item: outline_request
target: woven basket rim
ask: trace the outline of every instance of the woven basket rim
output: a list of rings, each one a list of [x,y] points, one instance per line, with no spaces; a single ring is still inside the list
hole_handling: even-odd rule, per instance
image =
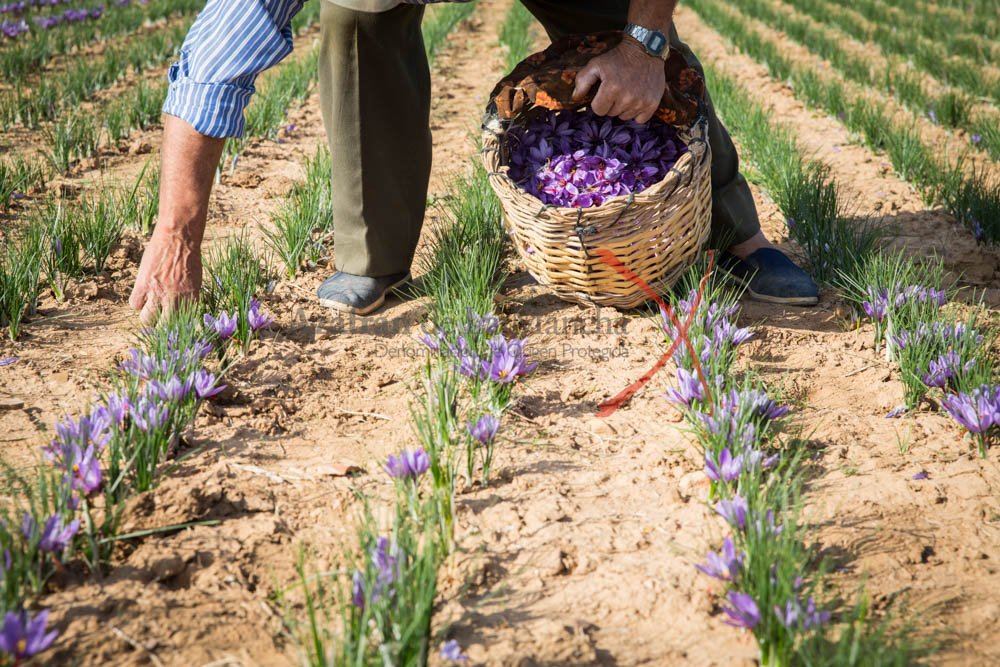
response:
[[[679,158],[662,179],[640,192],[620,195],[607,199],[601,205],[583,208],[558,206],[545,203],[527,191],[509,176],[509,165],[500,165],[500,148],[486,146],[487,139],[498,144],[502,135],[488,128],[483,128],[484,144],[480,153],[495,153],[489,158],[494,168],[488,176],[502,179],[512,195],[520,199],[536,203],[544,211],[551,211],[564,216],[576,216],[581,212],[592,215],[616,209],[625,206],[657,201],[661,198],[662,191],[684,176],[690,176],[697,165],[692,163],[695,159],[689,147],[694,143],[707,143],[707,117],[703,112],[687,128],[674,128],[688,150]],[[702,136],[686,141],[681,137],[682,133],[690,134],[696,128],[701,129]]]

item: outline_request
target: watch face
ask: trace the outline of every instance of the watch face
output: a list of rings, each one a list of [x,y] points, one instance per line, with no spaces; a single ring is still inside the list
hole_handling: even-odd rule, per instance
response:
[[[666,38],[661,33],[653,33],[650,37],[647,43],[647,46],[650,51],[656,54],[662,53],[667,44]]]

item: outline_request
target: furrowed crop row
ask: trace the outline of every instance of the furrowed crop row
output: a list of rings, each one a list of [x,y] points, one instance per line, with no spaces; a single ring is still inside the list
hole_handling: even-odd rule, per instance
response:
[[[824,578],[829,568],[807,545],[804,527],[800,521],[805,441],[788,432],[783,419],[790,410],[769,396],[766,385],[750,371],[734,373],[739,347],[753,332],[735,326],[739,296],[702,266],[695,266],[682,284],[682,298],[674,298],[659,323],[669,343],[677,345],[672,357],[677,369],[677,380],[666,396],[680,410],[700,446],[716,512],[728,523],[732,533],[698,570],[724,583],[726,600],[722,610],[730,624],[750,630],[759,644],[761,665],[830,665],[915,664],[930,648],[909,636],[911,624],[893,628],[891,620],[873,621],[865,594],[859,590],[858,602],[838,610],[828,608],[835,598],[825,591]],[[850,222],[842,215],[837,186],[822,165],[804,159],[788,127],[772,123],[766,110],[752,100],[751,94],[732,79],[707,66],[705,75],[717,109],[743,148],[743,154],[788,219],[791,235],[805,248],[813,266],[832,284],[841,284],[843,275],[855,276],[877,252],[878,236],[864,223]]]
[[[469,2],[465,3],[433,5],[429,7],[421,28],[426,52],[429,60],[433,60],[451,32],[460,22],[472,15],[475,8],[476,2]]]
[[[11,340],[18,338],[25,318],[35,314],[41,290],[47,286],[58,300],[63,300],[68,282],[83,277],[86,273],[101,274],[113,250],[119,243],[128,225],[151,226],[155,218],[158,183],[157,173],[144,170],[131,188],[106,187],[93,194],[84,195],[72,202],[50,196],[33,209],[24,227],[6,233],[0,258],[0,324],[6,327]]]
[[[0,161],[0,212],[5,211],[9,206],[12,200],[23,197],[30,191],[43,183],[47,175],[44,168],[35,162],[27,161],[22,156],[15,156],[13,159]]]
[[[672,349],[678,379],[665,395],[681,413],[699,445],[709,483],[709,500],[731,531],[718,552],[709,552],[705,562],[695,566],[700,572],[721,582],[724,589],[721,607],[727,624],[752,631],[759,648],[761,666],[814,665],[845,667],[880,664],[912,665],[925,655],[928,649],[911,636],[912,625],[872,619],[866,595],[859,590],[857,603],[833,609],[837,596],[826,591],[825,576],[831,567],[807,545],[805,526],[800,522],[806,441],[789,432],[786,416],[790,410],[769,395],[765,384],[751,371],[735,372],[739,346],[753,335],[752,330],[735,326],[739,297],[701,263],[682,280],[683,297],[673,297],[657,321]]]
[[[915,8],[913,1],[904,9],[888,5],[880,0],[852,0],[848,3],[838,0],[832,1],[855,11],[874,24],[893,25],[908,31],[916,31],[924,37],[943,45],[948,53],[968,58],[974,62],[997,64],[1000,59],[1000,50],[995,42],[1000,36],[1000,23],[996,22],[995,9],[991,22],[977,22],[963,14],[958,16],[938,11],[931,11],[925,6]]]
[[[66,567],[79,567],[98,580],[104,576],[118,543],[216,522],[193,522],[123,534],[119,531],[126,503],[132,496],[152,490],[160,477],[172,469],[168,461],[176,455],[202,404],[225,389],[221,381],[258,331],[272,320],[260,310],[260,304],[248,295],[248,310],[205,315],[199,306],[186,306],[143,333],[86,412],[77,418],[67,418],[55,425],[53,438],[32,472],[25,475],[5,465],[3,471],[7,498],[0,510],[0,540],[6,559],[0,597],[0,612],[5,613],[3,634],[13,638],[0,651],[15,664],[49,649],[57,641],[58,631],[47,631],[48,611],[44,609],[32,617],[25,607],[37,608],[51,577]],[[246,338],[240,339],[236,321],[245,322]],[[16,357],[3,362],[17,363]]]
[[[1000,28],[996,21],[996,3],[992,0],[881,0],[887,5],[920,16],[933,15],[948,19],[955,28],[955,32],[969,32],[981,35],[989,39],[1000,38]]]
[[[188,16],[200,11],[204,4],[204,0],[153,0],[145,7],[136,3],[110,12],[98,20],[60,25],[49,30],[37,29],[17,40],[12,40],[8,47],[0,49],[0,72],[6,82],[19,82],[26,76],[44,67],[53,56],[70,53],[73,49],[85,47],[96,40],[134,33],[148,22],[154,22],[177,16]]]
[[[886,233],[871,220],[847,218],[835,183],[824,166],[804,160],[789,128],[771,123],[766,112],[733,80],[707,67],[713,98],[728,127],[745,148],[744,157],[785,216],[791,237],[804,248],[816,278],[841,290],[859,318],[873,321],[877,347],[885,346],[887,358],[898,363],[906,401],[904,410],[915,410],[931,393],[952,416],[963,414],[961,410],[987,411],[1000,400],[993,334],[989,332],[981,305],[970,309],[947,303],[955,294],[954,287],[944,285],[944,269],[940,260],[928,260],[918,264],[901,254],[886,254],[880,247]],[[988,439],[1000,435],[1000,423],[991,424],[960,420],[985,455]],[[981,409],[978,396],[987,396]],[[968,422],[981,424],[969,429]]]
[[[127,44],[106,49],[101,57],[78,60],[63,72],[48,74],[41,78],[36,85],[18,87],[0,93],[0,119],[4,132],[17,123],[36,130],[44,121],[56,121],[66,110],[75,108],[95,95],[119,82],[131,72],[140,77],[147,68],[159,67],[178,50],[190,26],[190,20],[163,31],[156,32],[137,40],[130,40]]]
[[[904,389],[905,403],[886,416],[896,417],[917,409],[925,402],[950,414],[970,436],[981,456],[986,457],[990,443],[1000,440],[1000,376],[994,346],[997,334],[990,326],[988,311],[980,304],[967,305],[951,302],[957,292],[953,285],[945,285],[943,263],[939,260],[926,260],[918,264],[901,254],[873,255],[852,275],[842,277],[844,295],[852,305],[859,320],[868,320],[874,325],[876,349],[884,348],[887,361],[896,363]]]
[[[885,152],[900,176],[918,188],[928,203],[940,203],[964,226],[970,229],[978,240],[993,244],[1000,243],[1000,184],[986,169],[968,170],[965,158],[959,158],[954,165],[939,156],[932,146],[923,142],[915,126],[905,126],[894,120],[882,107],[861,95],[851,93],[846,85],[835,76],[821,76],[815,68],[799,64],[782,54],[776,45],[748,26],[746,18],[714,0],[692,0],[690,5],[707,23],[751,57],[767,67],[772,76],[779,80],[789,80],[796,96],[811,106],[818,107],[841,119],[851,130],[859,133],[873,150]]]
[[[971,109],[975,101],[963,92],[952,90],[936,95],[925,89],[918,74],[913,74],[908,64],[901,62],[887,62],[884,70],[872,67],[870,58],[852,54],[843,48],[843,40],[830,32],[828,27],[796,14],[781,10],[770,0],[739,0],[734,4],[743,13],[785,33],[818,56],[827,60],[848,79],[894,96],[901,104],[918,114],[927,114],[932,121],[950,127],[963,129],[968,133],[970,143],[986,151],[995,159],[1000,159],[1000,113],[983,111],[971,117]]]
[[[288,625],[300,641],[310,666],[347,665],[425,665],[431,642],[431,622],[439,568],[454,546],[454,496],[461,477],[471,486],[477,474],[488,482],[502,415],[510,404],[515,381],[533,369],[524,356],[524,340],[505,338],[493,310],[495,298],[506,277],[504,262],[505,237],[501,224],[499,203],[490,187],[484,170],[477,160],[471,177],[458,179],[453,187],[445,221],[433,231],[431,250],[425,257],[422,293],[429,298],[429,318],[436,330],[421,337],[430,352],[411,412],[415,433],[421,446],[389,457],[384,470],[395,480],[396,498],[390,526],[380,525],[366,504],[358,528],[358,550],[347,555],[349,569],[334,574],[330,585],[308,571],[305,558],[300,559],[300,585],[306,596],[305,619],[288,615]],[[453,640],[441,644],[441,656],[448,660],[464,659],[459,645]],[[524,40],[517,31],[504,33],[508,39]]]
[[[434,331],[421,337],[430,351],[410,413],[419,447],[389,457],[383,468],[395,482],[396,498],[389,525],[379,523],[366,503],[358,527],[358,549],[347,555],[348,569],[331,575],[313,574],[302,559],[300,584],[306,595],[306,618],[287,617],[290,630],[298,637],[310,666],[347,665],[425,665],[431,641],[431,621],[438,569],[454,548],[454,498],[461,482],[470,487],[478,477],[488,482],[503,415],[509,406],[516,381],[535,367],[524,356],[524,340],[504,337],[492,306],[505,277],[503,253],[504,241],[499,208],[482,167],[477,165],[471,178],[457,180],[448,206],[447,221],[435,230],[432,252],[426,257],[425,294]],[[462,652],[453,640],[442,645],[442,655],[454,659]]]
[[[820,23],[835,25],[853,38],[876,45],[883,53],[896,55],[911,59],[915,65],[943,82],[957,87],[976,97],[989,98],[995,104],[1000,105],[1000,75],[995,71],[960,58],[952,58],[943,44],[919,36],[912,30],[897,30],[895,24],[872,24],[862,21],[843,8],[831,5],[825,0],[784,0]]]
[[[159,122],[168,86],[165,80],[150,84],[142,78],[122,97],[112,100],[101,110],[103,114],[90,110],[79,109],[57,118],[43,129],[48,147],[46,158],[57,171],[65,173],[70,170],[76,161],[97,155],[105,141],[114,144],[127,137],[136,129],[146,130]],[[265,101],[250,106],[247,112],[248,126],[257,128],[273,120],[274,106],[283,102],[282,113],[292,99],[301,99],[297,95],[303,84],[307,87],[313,71],[316,57],[314,53],[310,71],[303,70],[308,64],[293,60],[264,80],[275,79],[280,85],[272,87],[265,86],[265,91],[259,95]],[[293,22],[293,29],[298,33],[304,32],[314,24],[318,17],[318,3],[309,3]],[[280,123],[280,117],[278,124],[265,126],[266,132],[274,133]],[[104,117],[103,126],[95,120],[95,115]]]
[[[516,65],[530,53],[533,42],[533,36],[530,28],[534,22],[534,18],[528,10],[519,2],[515,2],[511,9],[506,16],[501,28],[500,39],[501,46],[506,49],[505,71],[512,71]]]

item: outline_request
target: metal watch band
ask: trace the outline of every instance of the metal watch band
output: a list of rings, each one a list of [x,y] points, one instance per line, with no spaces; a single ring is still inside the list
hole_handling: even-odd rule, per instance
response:
[[[664,59],[665,60],[669,54],[669,44],[667,38],[663,33],[632,23],[627,23],[624,30],[625,34],[629,35],[641,44],[649,55]]]

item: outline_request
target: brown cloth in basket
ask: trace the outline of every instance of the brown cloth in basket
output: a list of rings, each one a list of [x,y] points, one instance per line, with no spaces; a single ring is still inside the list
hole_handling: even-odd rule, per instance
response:
[[[508,120],[516,117],[532,104],[554,110],[581,108],[590,104],[596,93],[596,85],[583,100],[573,100],[576,75],[592,58],[602,54],[619,44],[623,38],[622,31],[608,31],[587,35],[571,35],[557,40],[543,51],[530,55],[497,84],[491,95],[500,118]],[[698,72],[689,66],[681,53],[672,48],[665,63],[666,85],[656,117],[669,125],[688,126],[698,117],[699,102],[704,96],[704,82]]]

